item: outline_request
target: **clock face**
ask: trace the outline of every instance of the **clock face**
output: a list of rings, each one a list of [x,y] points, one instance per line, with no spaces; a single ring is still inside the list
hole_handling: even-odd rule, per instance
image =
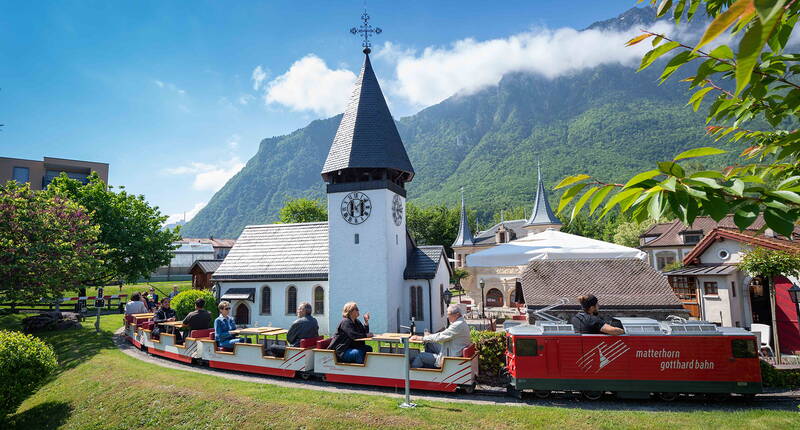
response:
[[[392,206],[392,214],[395,225],[400,226],[402,222],[403,218],[403,211],[404,211],[402,199],[399,195],[394,195]]]
[[[341,204],[341,212],[342,216],[348,223],[356,225],[364,222],[369,216],[371,212],[371,202],[368,196],[360,192],[351,192],[346,195]]]

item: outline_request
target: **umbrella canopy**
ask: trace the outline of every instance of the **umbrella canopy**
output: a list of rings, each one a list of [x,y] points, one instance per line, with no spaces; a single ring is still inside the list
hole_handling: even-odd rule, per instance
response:
[[[532,260],[607,259],[620,258],[637,258],[642,260],[646,259],[646,253],[637,249],[566,233],[552,229],[548,230],[481,251],[467,256],[467,267],[493,267],[526,265]]]

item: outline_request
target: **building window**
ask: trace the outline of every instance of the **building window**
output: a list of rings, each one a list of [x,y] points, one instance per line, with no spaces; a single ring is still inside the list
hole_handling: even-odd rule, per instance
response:
[[[703,287],[704,285],[704,294],[709,295],[718,295],[718,287],[717,282],[704,282]]]
[[[410,317],[412,317],[417,321],[424,321],[424,313],[423,294],[421,286],[412,286],[410,289]]]
[[[355,233],[357,234],[354,234],[354,242],[355,244],[359,244],[359,234]]]
[[[736,297],[736,286],[734,281],[732,281],[731,284],[731,293],[732,297]]]
[[[462,267],[462,254],[457,253],[456,256],[456,267]]]
[[[522,286],[520,281],[516,281],[515,283],[514,298],[514,302],[520,304],[524,304],[525,302],[524,295],[522,290]]]
[[[444,316],[445,314],[444,292],[444,288],[442,284],[440,284],[440,296],[439,294],[440,300],[440,312],[441,316]]]
[[[697,282],[695,277],[681,276],[670,276],[669,281],[676,296],[682,301],[697,302]]]
[[[501,291],[495,288],[491,288],[486,294],[486,306],[491,307],[503,307],[503,295]]]
[[[13,175],[12,179],[21,184],[29,182],[30,176],[29,168],[25,167],[13,167]]]
[[[263,286],[261,294],[261,308],[260,313],[264,315],[271,315],[271,289],[267,286]]]
[[[314,290],[314,314],[319,315],[324,314],[324,289],[320,286],[316,286]]]
[[[693,245],[699,243],[699,242],[702,238],[702,234],[696,233],[691,233],[687,234],[684,234],[684,244],[689,245]]]
[[[674,264],[675,260],[675,253],[667,251],[665,252],[660,252],[656,253],[656,269],[660,271],[669,265]]]
[[[297,308],[297,292],[296,287],[290,286],[287,290],[286,299],[287,297],[286,306],[286,315],[290,315],[295,313]]]
[[[718,252],[718,257],[722,260],[726,260],[730,257],[730,253],[726,250],[723,249]]]

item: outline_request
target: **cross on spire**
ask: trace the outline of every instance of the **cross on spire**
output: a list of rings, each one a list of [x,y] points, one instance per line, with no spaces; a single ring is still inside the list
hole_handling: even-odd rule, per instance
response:
[[[362,25],[358,27],[354,27],[350,29],[350,33],[354,35],[362,34],[363,40],[362,45],[364,49],[363,52],[368,55],[371,51],[371,43],[369,39],[372,35],[376,35],[382,33],[382,29],[371,25],[369,23],[370,16],[368,14],[365,9],[364,13],[361,15]]]

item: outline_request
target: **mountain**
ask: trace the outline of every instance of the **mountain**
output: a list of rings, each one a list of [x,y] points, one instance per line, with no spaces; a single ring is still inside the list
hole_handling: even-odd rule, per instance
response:
[[[535,191],[536,158],[541,158],[543,175],[550,189],[566,175],[582,172],[612,181],[621,181],[638,172],[651,169],[654,161],[670,159],[685,149],[710,144],[710,139],[704,135],[704,117],[686,106],[686,86],[674,79],[658,87],[658,66],[636,74],[634,67],[605,65],[552,79],[532,74],[517,73],[504,76],[499,84],[468,95],[458,95],[396,122],[416,173],[408,188],[410,200],[421,205],[444,203],[457,204],[460,187],[465,186],[468,204],[484,219],[500,209],[532,204]],[[182,230],[182,235],[196,237],[237,237],[245,225],[273,222],[286,199],[300,197],[325,198],[320,172],[341,117],[339,116],[316,121],[288,135],[263,139],[257,153]],[[627,12],[616,19],[594,24],[593,28],[616,28],[622,21],[642,23],[652,10]]]

